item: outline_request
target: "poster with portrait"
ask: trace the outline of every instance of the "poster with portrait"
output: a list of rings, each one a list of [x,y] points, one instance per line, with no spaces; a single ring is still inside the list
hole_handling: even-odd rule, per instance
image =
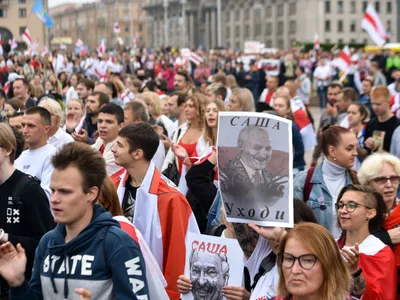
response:
[[[224,205],[227,222],[246,223],[252,223],[265,226],[293,227],[293,165],[292,124],[289,120],[269,114],[249,112],[220,112],[217,147],[218,153],[219,185]]]
[[[186,251],[185,276],[191,280],[192,285],[192,289],[189,293],[182,295],[182,300],[216,300],[227,299],[222,296],[222,291],[225,286],[242,286],[243,278],[243,270],[244,266],[243,259],[244,255],[237,240],[233,239],[216,237],[188,232],[186,239]]]

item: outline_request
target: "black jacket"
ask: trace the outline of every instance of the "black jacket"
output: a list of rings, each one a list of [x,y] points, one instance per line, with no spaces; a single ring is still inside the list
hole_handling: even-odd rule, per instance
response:
[[[28,281],[30,279],[33,266],[34,256],[36,248],[42,236],[46,233],[54,228],[54,221],[50,210],[48,198],[40,185],[39,181],[30,177],[19,170],[15,170],[9,179],[0,185],[0,226],[8,235],[9,240],[15,247],[19,242],[25,250],[27,258],[27,262],[25,276]],[[0,285],[2,290],[8,290],[7,283],[0,277]]]

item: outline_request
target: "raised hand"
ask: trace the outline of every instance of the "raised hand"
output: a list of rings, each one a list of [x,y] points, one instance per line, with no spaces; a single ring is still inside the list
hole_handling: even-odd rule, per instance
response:
[[[25,280],[24,275],[26,267],[27,258],[26,257],[24,248],[19,243],[16,248],[9,242],[8,242],[0,246],[0,275],[8,282],[9,286],[14,287],[20,286]]]
[[[349,270],[352,273],[356,272],[358,270],[359,256],[359,247],[357,242],[356,245],[353,247],[349,249],[347,249],[343,248],[341,251],[342,256],[345,260]]]
[[[177,157],[183,159],[187,158],[188,156],[188,154],[185,148],[179,145],[176,144],[172,146],[172,150]]]

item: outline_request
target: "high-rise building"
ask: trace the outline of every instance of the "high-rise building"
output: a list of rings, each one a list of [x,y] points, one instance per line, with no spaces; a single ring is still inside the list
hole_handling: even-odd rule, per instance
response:
[[[317,32],[321,43],[358,43],[373,44],[367,34],[361,28],[361,22],[368,2],[372,3],[388,31],[392,41],[398,41],[400,32],[398,28],[400,24],[399,11],[399,0],[380,0],[372,1],[356,0],[146,0],[148,36],[148,46],[156,48],[166,45],[177,47],[197,47],[201,44],[206,50],[218,47],[243,49],[244,41],[255,40],[264,43],[266,47],[275,48],[290,48],[296,42],[312,42]],[[221,22],[218,22],[218,1],[221,2]],[[217,38],[220,26],[221,37]],[[222,45],[217,44],[219,39]]]

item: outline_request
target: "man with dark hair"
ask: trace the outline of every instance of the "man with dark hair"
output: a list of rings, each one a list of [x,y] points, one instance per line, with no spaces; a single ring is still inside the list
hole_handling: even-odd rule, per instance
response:
[[[89,79],[84,78],[80,80],[77,86],[77,92],[80,99],[86,104],[87,100],[89,95],[93,92],[95,85],[93,81]]]
[[[227,96],[227,88],[223,86],[222,86],[218,88],[217,89],[215,92],[216,99],[218,99],[224,102],[225,102],[225,100]]]
[[[97,150],[101,153],[106,162],[106,166],[107,174],[111,175],[118,171],[121,167],[116,165],[114,160],[114,156],[110,149],[115,145],[119,130],[124,126],[124,113],[123,109],[115,104],[111,103],[102,107],[100,110],[97,123],[99,136],[95,143],[92,147]]]
[[[106,176],[105,162],[100,153],[81,143],[70,143],[63,146],[52,159],[54,170],[51,179],[51,205],[55,222],[59,224],[55,229],[49,232],[40,240],[35,257],[32,278],[28,284],[24,275],[26,258],[25,251],[19,243],[16,248],[10,243],[1,246],[0,257],[0,273],[11,287],[10,292],[11,298],[18,299],[76,299],[80,296],[74,295],[74,289],[83,287],[90,290],[92,299],[148,299],[148,290],[146,278],[144,261],[138,244],[126,232],[122,231],[117,221],[99,205],[95,204]]]
[[[149,114],[145,105],[138,101],[132,101],[134,102],[129,102],[124,105],[124,121],[125,125],[136,124],[143,122],[148,123],[150,119]],[[168,142],[164,139],[160,138],[159,143],[157,150],[152,159],[152,163],[153,162],[157,168],[161,169],[165,158],[165,153],[164,142]]]
[[[173,133],[180,128],[179,127],[183,125],[186,121],[186,119],[184,113],[184,106],[187,96],[187,94],[182,92],[176,92],[172,94],[171,94],[168,99],[168,103],[170,110],[170,114],[172,118],[175,118],[174,126],[174,130],[170,131]],[[173,138],[173,134],[171,134],[169,138]]]
[[[14,97],[18,98],[20,100],[24,103],[26,109],[28,109],[35,106],[35,101],[29,95],[29,82],[24,78],[17,78],[13,83],[13,89]]]
[[[15,128],[21,133],[23,133],[23,128],[22,124],[23,118],[24,113],[22,112],[15,112],[10,116],[8,117],[8,121],[10,125],[11,126]]]
[[[97,91],[88,96],[88,99],[86,105],[86,116],[81,130],[77,134],[76,132],[72,133],[73,140],[80,142],[84,142],[91,145],[94,143],[95,137],[95,133],[97,133],[97,121],[99,112],[101,108],[105,105],[109,103],[109,99],[107,95],[101,92]]]
[[[376,116],[372,109],[371,98],[371,92],[374,85],[373,80],[369,78],[365,78],[362,82],[362,88],[363,94],[361,94],[360,98],[360,102],[366,106],[369,110],[371,114],[370,117],[371,119]]]
[[[181,71],[179,71],[175,74],[174,79],[174,85],[175,91],[184,92],[182,93],[187,93],[190,87],[190,79],[189,75],[185,72]]]
[[[160,267],[167,282],[167,292],[171,300],[178,300],[180,296],[176,285],[179,275],[183,274],[185,262],[185,238],[188,231],[199,233],[198,227],[190,206],[188,202],[173,183],[163,176],[151,161],[159,146],[159,137],[151,125],[142,122],[134,125],[128,125],[121,129],[115,145],[112,150],[115,157],[115,163],[125,168],[112,176],[122,207],[125,216],[132,221],[134,226],[141,232]]]
[[[122,107],[123,103],[122,102],[118,97],[115,85],[113,83],[109,82],[98,82],[100,83],[96,84],[94,91],[98,92],[102,92],[107,95],[110,101],[110,103],[113,103],[118,105]],[[114,92],[115,89],[115,94]]]
[[[42,107],[34,107],[27,110],[24,115],[22,124],[23,128],[23,133],[28,149],[22,152],[21,156],[14,163],[15,168],[25,173],[35,177],[40,181],[41,186],[46,193],[49,200],[51,195],[50,184],[50,178],[53,171],[53,167],[50,161],[52,156],[56,153],[56,148],[47,143],[47,136],[51,126],[51,116],[48,110]]]
[[[29,280],[31,276],[33,265],[35,251],[40,239],[45,233],[53,228],[53,218],[50,211],[48,200],[45,193],[37,180],[15,169],[13,165],[18,147],[14,134],[9,125],[2,123],[0,125],[0,226],[0,244],[11,242],[15,247],[19,242],[26,249],[27,263],[27,267],[25,271],[25,277]],[[8,299],[8,286],[6,281],[0,276],[0,299]],[[18,135],[19,133],[15,130]]]
[[[344,88],[342,91],[342,95],[338,100],[336,104],[338,112],[336,123],[338,125],[345,128],[349,128],[350,126],[348,119],[348,117],[347,110],[350,105],[358,101],[358,96],[356,90],[352,88]]]
[[[279,83],[279,79],[278,76],[274,76],[270,75],[267,78],[266,83],[266,87],[263,91],[257,103],[257,112],[259,112],[273,110],[273,95],[276,91],[278,87]]]

